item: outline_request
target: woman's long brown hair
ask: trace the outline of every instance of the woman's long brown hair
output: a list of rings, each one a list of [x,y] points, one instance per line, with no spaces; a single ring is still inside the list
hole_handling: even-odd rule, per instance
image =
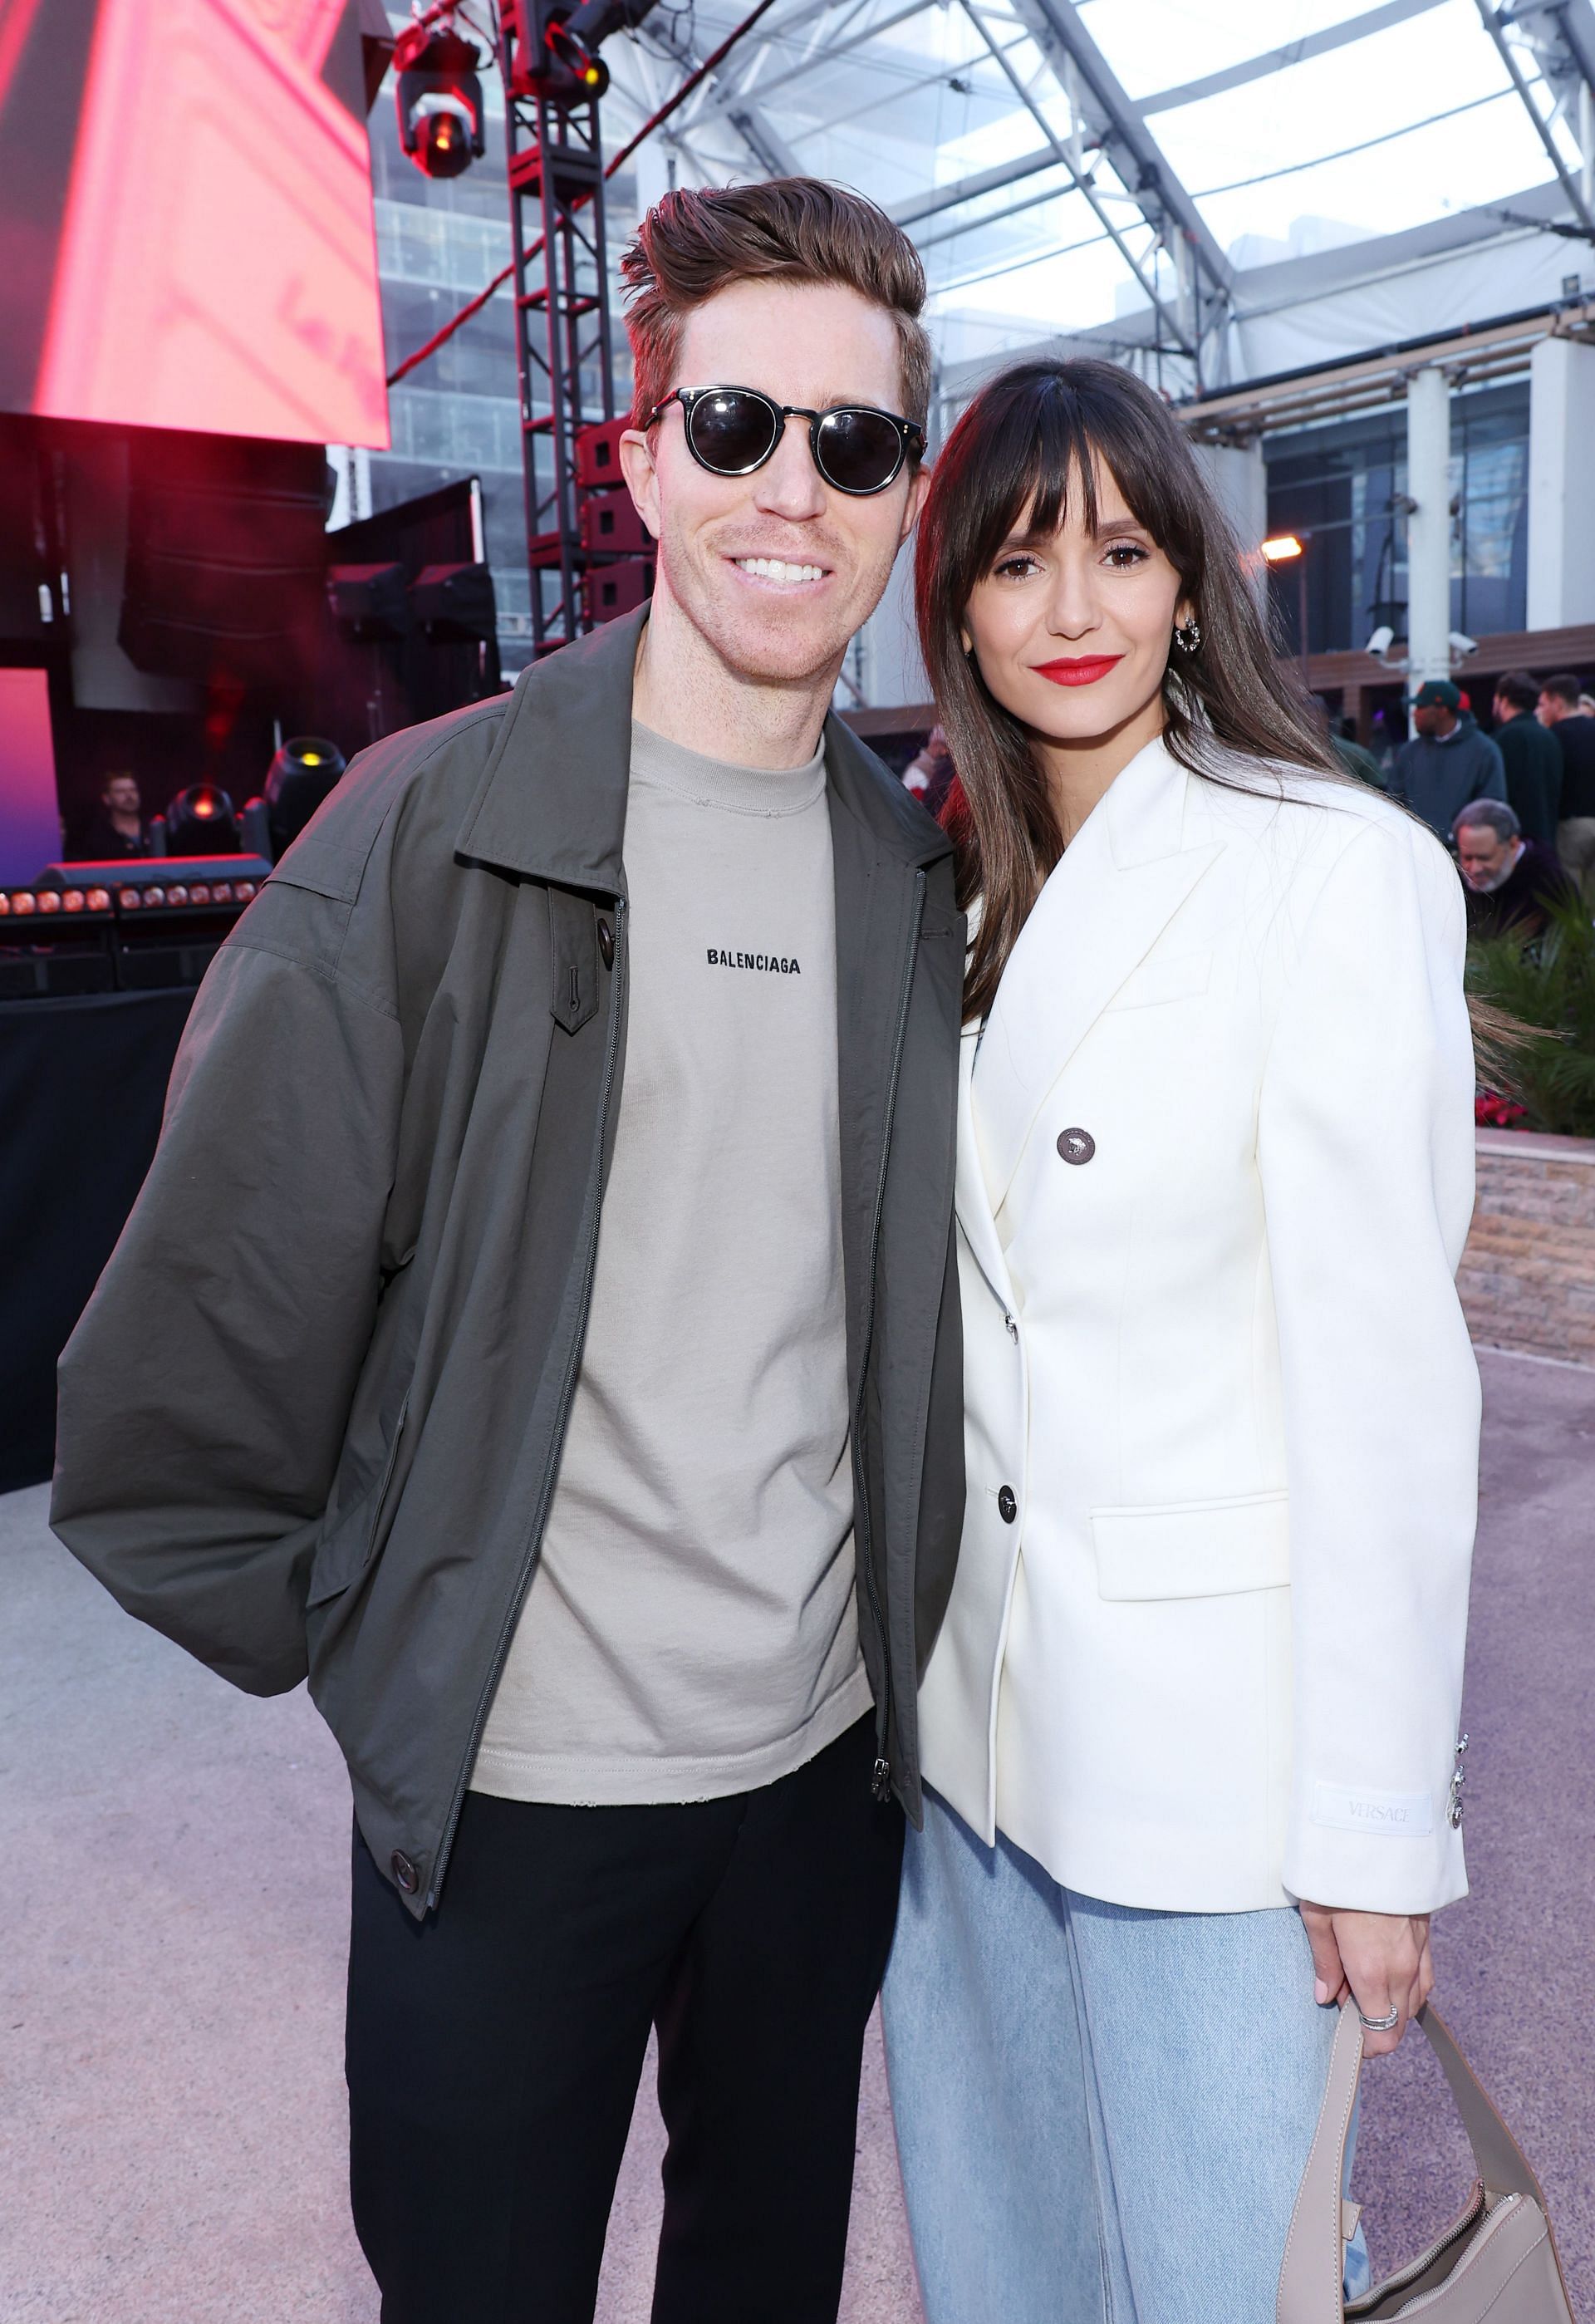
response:
[[[1026,362],[989,383],[960,419],[936,461],[918,532],[915,601],[922,651],[958,777],[944,820],[955,846],[960,905],[982,898],[982,916],[966,980],[965,1019],[985,1015],[1024,921],[1064,848],[1044,770],[1024,725],[992,697],[961,643],[969,597],[1016,529],[1047,536],[1061,523],[1072,484],[1083,493],[1087,524],[1094,525],[1098,465],[1111,472],[1132,513],[1173,563],[1202,633],[1196,651],[1173,654],[1164,683],[1165,745],[1190,772],[1236,788],[1231,752],[1256,761],[1259,779],[1277,780],[1281,763],[1345,780],[1317,725],[1310,700],[1289,665],[1282,663],[1243,567],[1241,549],[1172,411],[1134,375],[1103,361]]]

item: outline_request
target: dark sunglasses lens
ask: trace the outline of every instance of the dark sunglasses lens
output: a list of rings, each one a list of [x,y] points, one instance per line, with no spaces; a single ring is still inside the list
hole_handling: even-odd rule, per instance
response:
[[[771,406],[747,392],[732,390],[705,394],[694,402],[689,421],[690,446],[703,465],[720,474],[735,475],[750,472],[770,454],[780,421]]]
[[[892,478],[902,456],[902,440],[897,428],[885,416],[862,408],[826,412],[816,432],[816,458],[825,478],[844,492],[868,493],[882,489]]]

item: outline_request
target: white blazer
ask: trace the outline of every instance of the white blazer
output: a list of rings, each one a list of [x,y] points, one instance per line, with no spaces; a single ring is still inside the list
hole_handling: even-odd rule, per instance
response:
[[[919,1698],[925,1775],[988,1844],[999,1828],[1069,1888],[1120,1904],[1237,1912],[1306,1899],[1334,1906],[1420,1913],[1466,1893],[1452,1781],[1477,1488],[1480,1381],[1453,1282],[1472,1210],[1474,1067],[1462,988],[1464,909],[1458,873],[1431,834],[1371,790],[1289,778],[1286,799],[1238,758],[1245,795],[1190,777],[1155,742],[1122,771],[1047,881],[1013,952],[983,1033],[963,1039],[957,1192],[966,1375],[967,1513],[954,1590]]]

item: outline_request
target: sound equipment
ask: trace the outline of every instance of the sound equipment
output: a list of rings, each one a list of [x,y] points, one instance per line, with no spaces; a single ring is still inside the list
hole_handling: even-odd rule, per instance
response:
[[[225,937],[271,872],[271,863],[255,856],[226,855],[212,857],[164,857],[52,864],[30,887],[0,889],[0,998],[53,997],[88,992],[197,986]]]

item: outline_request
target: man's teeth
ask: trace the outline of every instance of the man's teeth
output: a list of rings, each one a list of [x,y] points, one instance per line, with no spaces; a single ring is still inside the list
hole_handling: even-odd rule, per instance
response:
[[[742,570],[754,576],[785,583],[816,581],[824,577],[824,568],[813,564],[798,564],[766,558],[739,558],[734,560]]]

